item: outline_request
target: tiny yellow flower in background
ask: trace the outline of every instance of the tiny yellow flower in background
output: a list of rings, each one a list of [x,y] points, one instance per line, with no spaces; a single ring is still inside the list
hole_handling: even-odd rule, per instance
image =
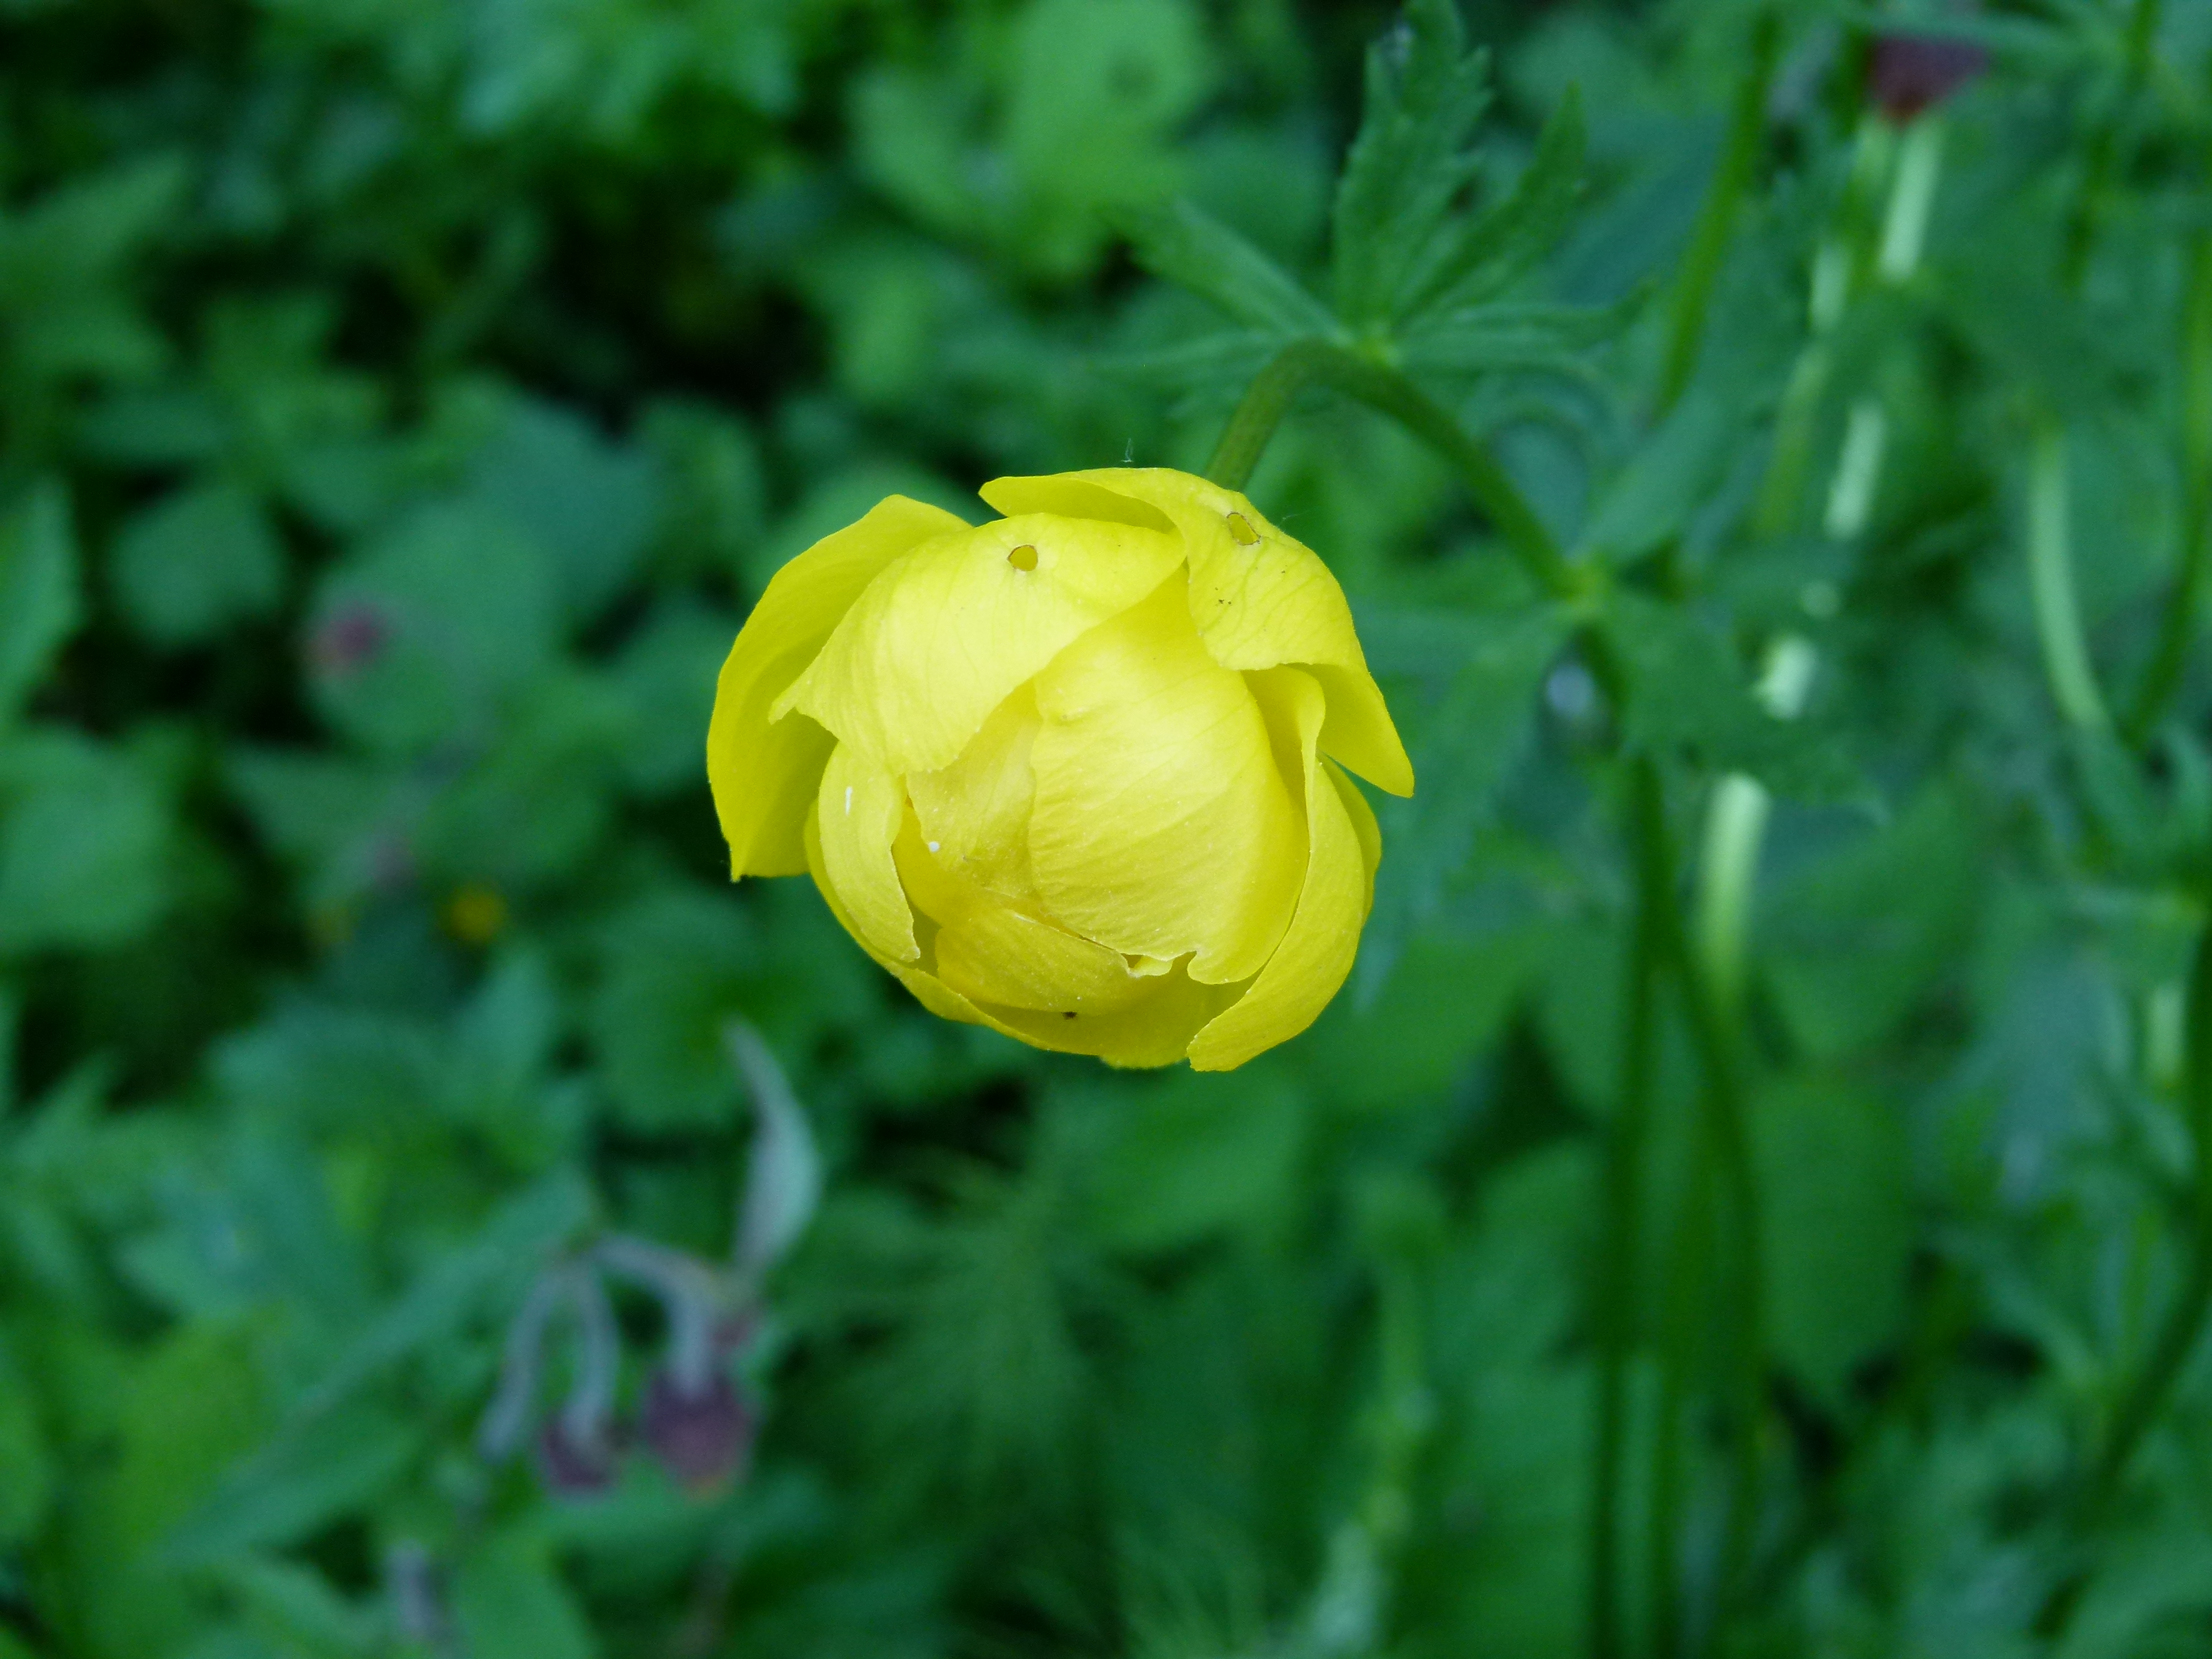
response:
[[[449,933],[464,943],[477,945],[488,945],[504,930],[510,917],[505,897],[496,889],[472,882],[457,888],[447,899],[442,916]]]
[[[708,773],[734,878],[809,872],[847,932],[933,1012],[1118,1065],[1229,1069],[1307,1028],[1347,976],[1371,901],[1381,840],[1370,810],[1339,765],[1398,795],[1412,793],[1413,772],[1333,576],[1315,553],[1274,526],[1241,495],[1174,470],[1117,469],[994,481],[979,493],[1006,517],[979,526],[899,495],[793,559],[771,581],[722,667],[708,744]]]

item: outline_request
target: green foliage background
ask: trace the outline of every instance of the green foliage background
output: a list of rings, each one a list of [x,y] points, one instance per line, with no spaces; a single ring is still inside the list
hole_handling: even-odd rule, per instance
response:
[[[0,0],[0,1659],[925,1656],[2183,1655],[2212,1648],[2212,1377],[2197,1342],[2212,1271],[2212,974],[2191,972],[2212,871],[2212,691],[2194,610],[2212,499],[2212,9],[2195,0],[1998,0],[1973,13],[1810,0],[1468,6],[1464,57],[1443,8],[1231,0]],[[975,515],[987,477],[1129,461],[1201,468],[1254,374],[1303,340],[1337,355],[1294,399],[1249,488],[1339,571],[1416,757],[1355,980],[1314,1031],[1231,1076],[1120,1075],[929,1019],[864,960],[802,880],[727,886],[700,758],[715,665],[779,563],[895,489]],[[477,1452],[507,1336],[539,1271],[614,1232],[720,1259],[753,1127],[722,1031],[736,1016],[763,1035],[805,1106],[828,1178],[743,1362],[762,1426],[745,1479],[692,1492],[637,1445],[597,1496]],[[1919,24],[1972,43],[1984,68],[1911,122],[1881,36]],[[652,1298],[622,1293],[620,1407],[632,1416],[666,1340]]]

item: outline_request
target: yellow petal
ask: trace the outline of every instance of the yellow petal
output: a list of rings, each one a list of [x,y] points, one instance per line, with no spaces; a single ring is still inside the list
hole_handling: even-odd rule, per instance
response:
[[[1185,541],[1192,617],[1210,653],[1223,666],[1246,671],[1295,664],[1313,669],[1329,700],[1321,750],[1393,794],[1409,795],[1414,787],[1412,769],[1379,690],[1369,673],[1348,606],[1332,574],[1317,555],[1272,524],[1241,494],[1175,470],[1124,468],[994,480],[978,493],[1001,513],[1078,512],[1101,490],[1161,514],[1174,522]]]
[[[1099,1017],[1030,1012],[980,1006],[948,987],[926,966],[890,960],[871,948],[827,872],[823,854],[817,811],[811,807],[803,825],[803,845],[817,887],[838,922],[930,1012],[950,1020],[987,1026],[1031,1046],[1055,1051],[1095,1055],[1117,1066],[1158,1066],[1181,1060],[1193,1034],[1236,995],[1232,988],[1195,986],[1178,972],[1160,982],[1161,993],[1127,1010]]]
[[[1382,835],[1373,809],[1357,787],[1335,769],[1334,763],[1324,763],[1337,784],[1358,841],[1368,879],[1368,908],[1371,909],[1373,881],[1382,859]]]
[[[720,672],[707,746],[708,771],[720,825],[731,851],[732,876],[794,874],[806,869],[801,829],[832,743],[822,728],[807,720],[769,721],[769,708],[814,657],[869,582],[893,560],[929,538],[965,526],[959,519],[939,508],[894,495],[854,525],[813,544],[776,573],[742,629]]]
[[[817,802],[818,831],[823,877],[842,902],[849,931],[880,960],[908,963],[919,958],[911,910],[894,861],[892,848],[903,816],[904,799],[898,780],[849,744],[840,744],[824,769]]]
[[[932,943],[934,971],[947,987],[976,1001],[1007,1008],[1062,1013],[1099,1013],[1128,1007],[1152,992],[1152,969],[1141,970],[1115,951],[1017,908],[1004,898],[979,886],[923,841],[919,822],[910,812],[893,851],[902,883],[915,906],[939,925]]]
[[[1152,592],[1181,562],[1182,547],[1170,536],[1138,526],[1039,514],[1004,520],[921,544],[880,574],[855,602],[805,673],[776,701],[772,713],[794,708],[900,774],[936,770],[953,763],[995,708],[1073,641]]]
[[[1371,894],[1371,874],[1348,796],[1357,792],[1317,758],[1318,740],[1325,716],[1323,694],[1312,678],[1297,670],[1281,669],[1252,676],[1255,696],[1290,709],[1306,757],[1305,786],[1310,851],[1304,882],[1291,922],[1277,951],[1241,999],[1216,1017],[1193,1038],[1188,1055],[1194,1070],[1228,1071],[1306,1029],[1336,994],[1352,966]]]
[[[814,882],[836,920],[883,967],[894,975],[927,1010],[937,1016],[966,1024],[989,1024],[993,1023],[963,998],[948,990],[925,969],[885,958],[870,948],[826,871],[821,843],[818,807],[811,803],[802,827],[803,847]]]
[[[939,771],[909,773],[906,787],[925,842],[943,863],[979,886],[1032,908],[1037,897],[1030,865],[1028,830],[1035,791],[1030,755],[1041,721],[1032,690],[1026,684],[996,709],[953,764]]]
[[[1029,836],[1031,870],[1049,915],[1073,931],[1121,953],[1172,959],[1195,953],[1188,976],[1210,985],[1244,979],[1259,971],[1287,925],[1305,860],[1298,813],[1270,743],[1267,726],[1243,678],[1212,660],[1192,629],[1179,573],[1144,602],[1079,639],[1036,680],[1042,722],[1030,752],[1036,793]]]
[[[1159,988],[1126,1011],[1094,1017],[1085,1013],[1071,1019],[1060,1015],[995,1008],[979,1009],[989,1024],[1036,1047],[1061,1052],[1094,1055],[1118,1067],[1157,1067],[1182,1060],[1194,1036],[1236,997],[1234,988],[1195,983],[1179,969],[1151,982]]]

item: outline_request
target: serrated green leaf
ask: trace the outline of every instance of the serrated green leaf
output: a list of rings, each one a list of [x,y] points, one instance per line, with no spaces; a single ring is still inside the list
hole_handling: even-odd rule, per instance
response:
[[[1545,125],[1534,155],[1510,194],[1475,216],[1454,216],[1401,303],[1400,314],[1406,323],[1470,309],[1496,299],[1555,247],[1566,232],[1581,197],[1587,137],[1579,91],[1571,86]]]
[[[1157,210],[1125,216],[1122,224],[1139,262],[1153,273],[1212,301],[1234,319],[1250,327],[1290,337],[1333,336],[1340,328],[1332,313],[1262,251],[1201,208],[1186,199]]]
[[[1453,0],[1410,0],[1403,21],[1369,50],[1362,124],[1345,164],[1333,212],[1334,308],[1356,330],[1388,325],[1401,318],[1436,264],[1436,245],[1457,198],[1475,175],[1479,163],[1466,148],[1490,100],[1487,54],[1466,52],[1463,28]]]

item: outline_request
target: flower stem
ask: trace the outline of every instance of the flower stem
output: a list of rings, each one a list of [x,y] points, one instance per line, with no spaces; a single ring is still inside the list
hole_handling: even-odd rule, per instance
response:
[[[1679,398],[1695,370],[1704,337],[1711,295],[1758,161],[1770,81],[1779,40],[1778,19],[1771,9],[1763,11],[1753,24],[1750,56],[1739,87],[1726,141],[1712,184],[1703,203],[1669,309],[1667,340],[1656,411],[1662,415]]]
[[[1209,462],[1206,476],[1227,488],[1243,489],[1271,437],[1300,392],[1310,384],[1322,384],[1392,417],[1447,459],[1529,574],[1554,598],[1578,598],[1583,586],[1553,537],[1505,470],[1444,410],[1401,372],[1331,342],[1308,338],[1286,345],[1252,382]]]
[[[1764,1326],[1763,1218],[1752,1153],[1748,1115],[1736,1031],[1701,958],[1690,945],[1676,912],[1667,909],[1666,954],[1680,977],[1692,1039],[1704,1077],[1705,1128],[1735,1226],[1736,1305],[1729,1381],[1735,1438],[1722,1586],[1723,1604],[1743,1581],[1750,1565],[1763,1470],[1763,1424],[1765,1391]]]
[[[1624,1007],[1620,1094],[1610,1127],[1603,1175],[1603,1235],[1599,1255],[1595,1314],[1599,1346],[1595,1437],[1591,1507],[1589,1639],[1592,1659],[1616,1659],[1624,1650],[1621,1586],[1621,1492],[1626,1435],[1627,1362],[1634,1335],[1634,1266],[1640,1239],[1642,1168],[1653,1086],[1658,981],[1674,895],[1671,854],[1665,825],[1663,793],[1656,765],[1649,757],[1638,756],[1631,764],[1632,830],[1636,857],[1638,899]]]
[[[2064,432],[2054,417],[2039,419],[2031,448],[2027,509],[2027,552],[2032,602],[2045,664],[2054,701],[2069,723],[2083,731],[2102,731],[2110,722],[2094,679],[2081,621],[2072,574],[2067,449]]]
[[[2099,1514],[2114,1494],[2142,1437],[2155,1419],[2180,1370],[2199,1340],[2212,1298],[2212,924],[2209,924],[2197,946],[2189,987],[2184,1109],[2193,1150],[2192,1257],[2190,1274],[2142,1370],[2116,1413],[2092,1477],[2086,1508],[2092,1516]]]
[[[2128,722],[2128,737],[2140,746],[2155,729],[2178,690],[2196,628],[2198,606],[2212,553],[2212,233],[2200,230],[2192,240],[2189,295],[2184,325],[2185,406],[2182,450],[2185,481],[2180,568],[2163,617],[2150,665]]]

